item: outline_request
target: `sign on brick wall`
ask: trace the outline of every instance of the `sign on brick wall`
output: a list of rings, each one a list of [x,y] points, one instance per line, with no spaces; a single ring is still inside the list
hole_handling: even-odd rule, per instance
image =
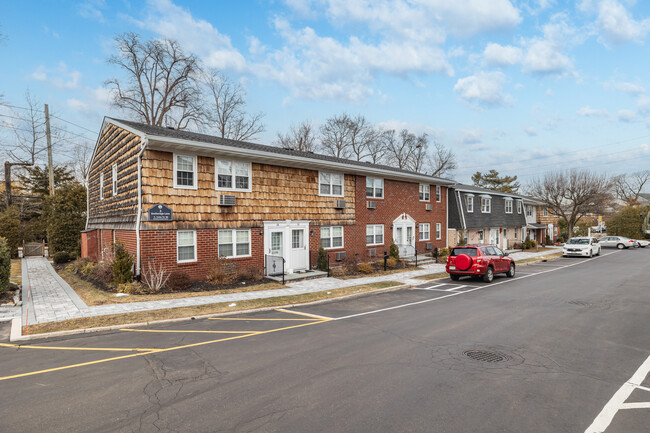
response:
[[[152,207],[148,210],[148,221],[173,221],[172,210],[166,206],[161,204],[159,204]]]

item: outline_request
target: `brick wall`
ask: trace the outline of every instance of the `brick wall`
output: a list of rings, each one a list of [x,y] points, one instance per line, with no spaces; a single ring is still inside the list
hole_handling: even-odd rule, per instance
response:
[[[197,261],[185,263],[177,263],[177,232],[173,230],[149,230],[141,231],[141,265],[143,270],[152,263],[162,264],[167,272],[178,271],[186,272],[192,280],[204,279],[207,275],[214,258],[218,256],[218,229],[197,229],[196,233],[197,245]],[[251,229],[251,257],[227,259],[227,262],[235,264],[237,270],[245,270],[256,269],[261,272],[264,268],[264,240],[259,229]]]
[[[89,258],[94,261],[97,261],[99,256],[99,245],[98,247],[99,235],[98,230],[94,230],[90,231],[81,233],[81,258]]]
[[[100,229],[99,242],[99,259],[102,261],[107,254],[107,251],[112,249],[112,245],[114,240],[113,230],[107,229]]]
[[[137,241],[136,234],[135,230],[115,230],[115,241],[120,243],[124,245],[127,251],[134,257],[136,256],[137,252]]]
[[[430,242],[434,248],[442,248],[446,247],[447,227],[446,223],[447,213],[446,207],[447,199],[447,188],[441,187],[441,201],[436,203],[436,189],[434,184],[430,186],[430,201],[426,202],[419,201],[419,183],[413,183],[400,181],[384,180],[384,199],[366,198],[366,176],[356,176],[356,225],[344,227],[344,249],[348,255],[356,254],[361,259],[368,259],[368,249],[376,249],[377,257],[383,257],[384,251],[388,251],[393,239],[392,223],[403,213],[410,215],[417,223],[430,223],[430,239],[421,241],[419,237],[419,228],[415,226],[415,246],[418,252],[422,253],[426,252],[426,244]],[[384,224],[384,245],[366,246],[366,228],[367,224]],[[441,223],[441,239],[436,239],[436,223]],[[367,200],[376,201],[376,209],[367,209]],[[427,203],[432,205],[432,211],[425,210]]]

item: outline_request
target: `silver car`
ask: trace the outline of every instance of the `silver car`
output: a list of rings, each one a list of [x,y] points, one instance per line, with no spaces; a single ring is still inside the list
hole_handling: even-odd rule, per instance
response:
[[[637,247],[640,245],[634,240],[626,237],[618,236],[607,236],[600,239],[599,243],[602,247],[606,247],[622,249],[626,249],[632,247]]]

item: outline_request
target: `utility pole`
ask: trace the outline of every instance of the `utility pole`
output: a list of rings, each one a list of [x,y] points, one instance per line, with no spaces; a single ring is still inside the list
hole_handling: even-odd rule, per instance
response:
[[[45,104],[44,108],[45,110],[46,133],[48,154],[49,183],[49,195],[54,197],[54,182],[53,165],[52,150],[51,141],[50,122],[48,104]]]
[[[8,161],[5,161],[4,165],[5,171],[4,175],[5,177],[5,188],[6,200],[7,208],[8,208],[12,205],[11,188],[11,168],[12,164]]]

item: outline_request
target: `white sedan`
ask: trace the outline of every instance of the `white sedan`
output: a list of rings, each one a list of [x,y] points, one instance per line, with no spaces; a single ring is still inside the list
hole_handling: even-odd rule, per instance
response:
[[[638,240],[636,240],[639,246],[639,247],[644,248],[649,245],[650,245],[650,241],[637,239]]]
[[[562,252],[564,257],[574,256],[591,257],[600,255],[601,247],[598,241],[595,237],[575,237],[568,240],[566,244],[564,244]]]

